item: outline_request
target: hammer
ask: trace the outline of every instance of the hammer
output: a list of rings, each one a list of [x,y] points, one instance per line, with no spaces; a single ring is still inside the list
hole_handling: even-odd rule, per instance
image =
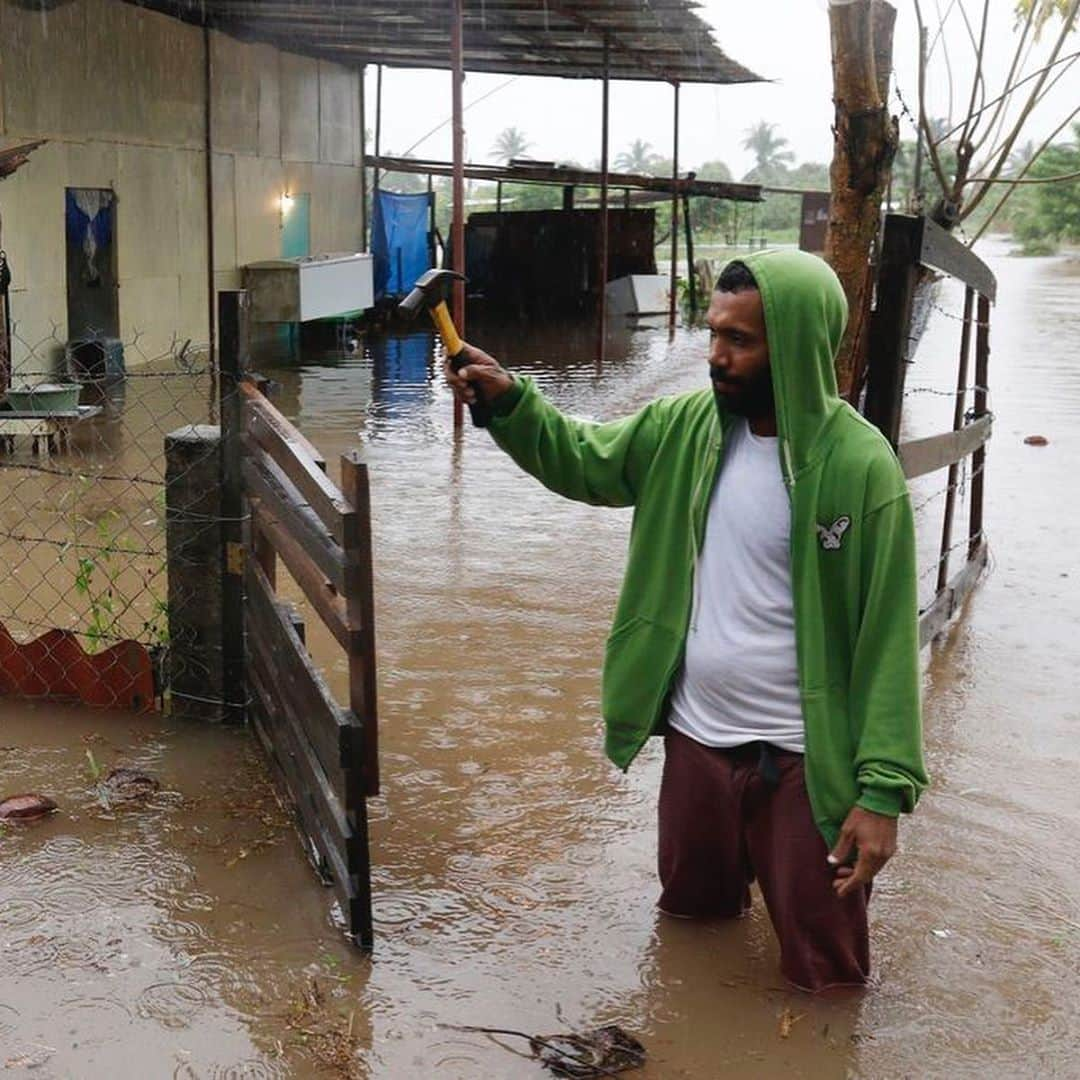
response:
[[[453,280],[467,280],[463,275],[451,270],[432,268],[423,273],[412,290],[398,306],[398,310],[409,319],[414,318],[420,309],[426,307],[443,343],[448,361],[452,371],[456,372],[467,363],[463,353],[464,344],[455,327],[448,309],[444,293],[445,284]],[[487,427],[491,418],[491,409],[481,398],[479,388],[473,387],[477,397],[469,406],[473,424],[477,427]]]

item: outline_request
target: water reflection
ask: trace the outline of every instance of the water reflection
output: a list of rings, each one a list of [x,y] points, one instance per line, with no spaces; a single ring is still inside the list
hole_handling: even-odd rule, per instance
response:
[[[77,1034],[54,1040],[49,1066],[61,1075],[120,1075],[134,1039],[163,1075],[305,1075],[335,1059],[370,1077],[525,1078],[544,1074],[488,1038],[443,1030],[439,1023],[484,1024],[544,1033],[617,1021],[643,1039],[651,1058],[641,1077],[1074,1075],[1080,1014],[1080,843],[1075,796],[1080,690],[1080,602],[1072,548],[1080,382],[1074,377],[1080,268],[1063,260],[1010,260],[994,252],[1002,296],[993,315],[991,373],[996,434],[989,453],[987,508],[995,568],[969,605],[966,622],[927,658],[926,733],[934,787],[902,832],[902,852],[881,881],[872,906],[877,984],[867,997],[809,1001],[779,986],[774,943],[760,904],[748,921],[699,927],[656,915],[654,804],[661,756],[654,745],[626,776],[603,761],[597,715],[599,653],[621,575],[630,515],[563,502],[521,475],[481,432],[456,437],[429,332],[264,368],[282,385],[279,403],[335,466],[337,455],[363,441],[372,464],[385,793],[371,804],[378,948],[373,964],[358,957],[334,928],[331,896],[316,884],[290,831],[255,800],[261,769],[233,733],[203,728],[130,731],[129,720],[4,705],[0,773],[6,787],[62,793],[63,817],[0,842],[0,1039],[30,1043],[64,1011]],[[472,322],[468,337],[534,378],[556,403],[581,416],[616,417],[657,396],[705,385],[705,332],[612,327],[604,371],[596,372],[594,325],[503,325]],[[111,821],[90,816],[83,739],[96,732],[159,773],[182,800]],[[909,432],[928,435],[949,421],[959,326],[936,311],[910,374]],[[920,510],[920,551],[935,559],[942,499]],[[332,642],[312,631],[309,640],[339,694],[346,682]],[[957,313],[962,297],[947,285],[937,303]],[[1034,430],[1051,439],[1042,450],[1022,445]],[[298,1027],[322,1033],[304,1045]],[[323,1005],[310,1004],[314,977]]]

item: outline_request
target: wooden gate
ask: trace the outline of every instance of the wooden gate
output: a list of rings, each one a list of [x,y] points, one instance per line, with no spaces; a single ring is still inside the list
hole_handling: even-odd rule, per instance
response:
[[[947,468],[946,498],[934,600],[920,613],[920,645],[925,646],[942,631],[975,585],[988,560],[988,549],[983,527],[983,499],[986,444],[991,434],[992,416],[988,409],[989,321],[998,283],[989,268],[968,248],[928,218],[889,213],[885,220],[876,303],[870,331],[870,357],[864,412],[891,440],[908,480]],[[927,267],[962,281],[966,285],[952,431],[901,443],[900,424],[911,342],[917,293]],[[970,455],[972,459],[968,531],[966,539],[955,545],[952,538],[960,465]],[[966,548],[965,566],[949,578],[950,555],[957,547]],[[967,385],[974,313],[975,359],[974,387]],[[965,409],[969,388],[972,392],[972,408]]]
[[[366,798],[378,793],[374,627],[368,475],[358,450],[341,456],[341,489],[328,478],[324,458],[243,373],[245,294],[222,292],[219,307],[219,340],[225,484],[224,513],[235,529],[224,545],[235,597],[226,597],[226,613],[242,611],[242,625],[226,638],[241,644],[230,663],[247,685],[247,715],[272,764],[276,778],[295,811],[296,822],[318,872],[335,890],[351,936],[365,950],[373,946]],[[279,560],[348,658],[348,707],[336,701],[307,649],[305,627],[277,590]]]

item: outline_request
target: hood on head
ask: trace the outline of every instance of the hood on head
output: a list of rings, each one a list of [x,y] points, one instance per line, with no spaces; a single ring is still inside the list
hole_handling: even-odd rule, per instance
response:
[[[827,421],[843,406],[837,390],[834,362],[847,322],[847,303],[840,281],[824,259],[798,250],[774,250],[755,253],[741,258],[756,280],[762,298],[780,438],[784,441],[792,475],[796,475],[808,462],[816,441]]]

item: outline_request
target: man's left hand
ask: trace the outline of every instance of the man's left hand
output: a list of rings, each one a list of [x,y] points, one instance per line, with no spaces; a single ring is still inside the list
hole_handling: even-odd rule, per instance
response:
[[[843,898],[855,889],[869,884],[895,852],[897,845],[897,819],[855,806],[850,811],[841,828],[838,840],[828,858],[829,863],[839,867],[833,886],[838,897]],[[846,864],[854,848],[858,852],[854,868]]]

